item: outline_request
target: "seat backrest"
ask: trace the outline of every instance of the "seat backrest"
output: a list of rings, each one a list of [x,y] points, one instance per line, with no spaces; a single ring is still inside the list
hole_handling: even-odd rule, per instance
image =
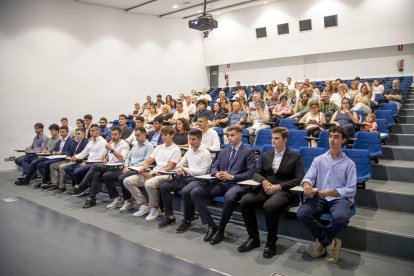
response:
[[[378,130],[380,133],[384,133],[389,134],[389,130],[387,125],[387,121],[384,119],[376,119],[376,122],[378,126]]]
[[[379,108],[381,110],[391,110],[393,115],[394,116],[398,116],[398,113],[397,104],[393,103],[382,103]]]
[[[297,128],[295,124],[296,123],[298,123],[298,120],[294,118],[281,118],[279,124],[280,127],[284,127],[288,129],[289,130],[296,130]]]
[[[119,120],[117,119],[118,120],[113,120],[112,125],[112,127],[117,126],[119,126]]]
[[[354,110],[356,111],[353,111],[357,113],[358,121],[360,118],[361,116],[361,120],[364,121],[365,117],[365,113],[361,110]]]
[[[390,126],[388,127],[395,125],[395,123],[393,113],[391,110],[375,110],[375,114],[377,119],[385,119],[387,122],[387,126]]]
[[[311,165],[315,157],[316,157],[324,153],[324,149],[319,147],[302,147],[299,152],[300,152],[304,167],[305,172],[307,172]]]
[[[319,139],[317,145],[317,147],[319,147],[324,149],[324,152],[328,151],[330,147],[329,144],[329,135],[327,130],[323,130],[320,132]]]
[[[220,143],[222,146],[224,143],[224,139],[223,137],[224,133],[222,128],[214,128],[214,129],[217,133],[219,137]]]
[[[355,163],[357,172],[357,177],[358,181],[367,181],[372,178],[371,170],[371,166],[370,153],[368,150],[364,149],[343,149],[343,152]]]
[[[242,133],[243,133],[242,139],[242,143],[247,144],[249,143],[249,134],[250,136],[248,129],[243,129]]]
[[[307,147],[308,145],[308,143],[306,139],[305,138],[307,135],[307,131],[305,130],[290,130],[289,133],[289,135],[287,143],[287,148],[288,148],[293,151],[299,152],[300,148],[303,147]]]
[[[272,144],[271,135],[271,129],[260,129],[257,133],[257,135],[255,143],[256,146],[262,146],[268,144]]]
[[[371,156],[378,156],[382,154],[381,140],[379,132],[370,132],[360,131],[356,133],[355,137],[356,139],[353,144],[353,149],[365,149],[369,151]]]

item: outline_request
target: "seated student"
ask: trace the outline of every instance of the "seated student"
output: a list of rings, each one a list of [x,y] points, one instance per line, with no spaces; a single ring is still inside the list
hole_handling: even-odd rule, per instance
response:
[[[292,114],[293,114],[292,107],[292,105],[288,104],[287,98],[285,95],[281,95],[283,96],[280,96],[280,101],[278,105],[277,103],[272,112],[272,120],[276,121],[276,122],[280,120],[280,118],[285,118]]]
[[[341,106],[342,99],[346,98],[350,98],[350,96],[346,93],[345,89],[345,85],[344,84],[340,84],[338,87],[338,92],[333,94],[330,99],[330,103],[334,103],[339,109]]]
[[[207,93],[207,89],[205,88],[203,88],[201,92],[201,95],[198,96],[198,100],[204,100],[208,103],[207,104],[212,101],[212,99],[210,95],[208,94]]]
[[[164,104],[161,109],[161,114],[158,116],[161,116],[163,121],[163,126],[164,124],[166,125],[170,124],[169,120],[173,117],[173,113],[171,113],[171,106],[167,104]]]
[[[249,132],[250,135],[249,140],[251,144],[253,144],[255,139],[254,140],[255,135],[260,129],[269,128],[270,126],[266,124],[266,123],[270,122],[269,121],[270,116],[263,101],[258,101],[255,106],[256,106],[256,110],[250,113],[250,115],[247,120],[249,122],[253,125],[247,128]]]
[[[210,110],[207,110],[207,104],[205,100],[198,100],[197,103],[198,110],[196,112],[192,120],[192,127],[197,127],[197,121],[199,117],[203,116],[207,116],[207,118],[208,118],[210,114]]]
[[[381,84],[380,84],[378,79],[374,79],[371,87],[372,89],[372,93],[371,102],[375,102],[377,104],[376,100],[375,99],[376,95],[379,95],[379,99],[380,97],[381,99],[384,94],[384,86]]]
[[[305,92],[301,92],[299,98],[299,100],[295,106],[293,112],[294,114],[289,117],[290,118],[300,118],[309,111],[309,101],[308,94]]]
[[[221,98],[220,101],[221,107],[224,113],[227,114],[231,112],[232,112],[232,106],[230,102],[227,98]],[[245,98],[243,97],[238,99],[239,103],[241,100],[242,99],[244,99],[244,103],[245,102]]]
[[[158,202],[158,194],[157,190],[160,186],[162,184],[171,180],[170,175],[163,175],[158,172],[162,170],[173,170],[181,157],[181,150],[177,145],[173,143],[174,135],[174,129],[170,126],[164,126],[161,130],[162,139],[164,143],[156,147],[148,159],[144,163],[139,171],[140,174],[131,176],[125,178],[123,184],[132,194],[138,194],[137,198],[141,201],[141,209],[133,216],[142,216],[148,213],[150,214],[146,218],[147,221],[155,220],[160,214],[160,210]],[[149,202],[143,202],[144,198],[140,190],[133,187],[143,187],[144,185],[149,197]],[[153,170],[149,170],[149,166],[154,163],[156,161],[156,165]],[[131,191],[135,189],[134,193]]]
[[[154,118],[153,123],[153,131],[150,131],[148,134],[148,139],[151,144],[155,146],[159,145],[163,143],[161,131],[163,122],[162,117],[158,116]]]
[[[185,101],[183,103],[183,107],[184,111],[187,111],[189,115],[194,115],[196,113],[197,109],[196,105],[192,103],[192,97],[190,96],[186,96]]]
[[[390,103],[394,103],[398,106],[397,107],[398,112],[399,112],[402,106],[404,94],[405,94],[404,90],[400,89],[400,83],[398,79],[394,79],[392,82],[392,87],[391,89],[387,89],[384,94],[385,99],[389,101]]]
[[[49,167],[50,169],[51,185],[59,187],[52,193],[56,195],[66,192],[66,181],[67,175],[64,170],[67,166],[75,164],[75,163],[68,160],[64,160],[51,164]],[[85,128],[79,128],[75,130],[75,143],[73,143],[68,155],[70,158],[76,154],[80,154],[86,146],[89,140],[85,138]],[[48,189],[51,187],[44,187]]]
[[[105,117],[101,117],[99,122],[100,130],[100,136],[102,136],[105,140],[109,142],[110,141],[112,137],[111,136],[111,131],[107,126],[108,121],[107,120]]]
[[[376,115],[373,113],[368,113],[365,115],[365,119],[364,122],[362,122],[362,117],[360,117],[359,122],[362,123],[363,123],[363,127],[362,126],[361,131],[374,132],[378,132],[378,126],[376,122]]]
[[[178,119],[181,118],[185,118],[183,119],[189,120],[189,116],[188,112],[183,109],[183,103],[181,102],[177,102],[176,105],[176,111],[171,119],[168,120],[169,123],[173,125],[175,125],[176,124]]]
[[[24,170],[26,165],[27,167],[26,173],[25,177],[22,177],[18,179],[15,183],[17,185],[28,185],[31,179],[35,176],[37,169],[37,165],[42,162],[49,160],[43,157],[35,157],[37,158],[32,158],[24,160],[23,165]],[[40,152],[43,153],[52,153],[53,149],[55,148],[56,144],[60,139],[59,134],[59,127],[57,124],[53,124],[49,126],[51,137],[48,141],[45,148]],[[31,160],[30,164],[29,162],[28,164],[27,160]]]
[[[141,126],[136,128],[134,132],[136,142],[131,149],[125,159],[123,168],[105,173],[103,176],[103,181],[106,185],[109,196],[114,201],[105,207],[109,209],[113,209],[121,207],[119,211],[124,212],[130,211],[134,206],[134,202],[131,193],[132,192],[140,205],[143,202],[140,198],[141,194],[136,194],[133,188],[130,192],[123,184],[124,179],[130,176],[138,174],[138,171],[130,169],[132,167],[136,168],[142,166],[144,162],[148,159],[154,150],[153,146],[147,139],[147,134],[145,128]],[[116,187],[119,183],[122,190],[122,198],[118,193]]]
[[[126,139],[125,140],[131,147],[137,143],[136,136],[135,132],[133,131],[130,136]],[[145,119],[141,116],[138,116],[135,121],[135,129],[138,128],[144,127],[145,123]],[[146,135],[144,136],[147,136],[147,133],[145,133]]]
[[[354,202],[354,198],[356,191],[356,167],[353,161],[346,156],[342,151],[342,145],[346,143],[347,137],[346,131],[342,127],[334,126],[329,131],[329,138],[330,150],[320,156],[316,157],[301,183],[303,187],[306,198],[299,208],[297,214],[298,219],[308,228],[313,236],[317,239],[311,250],[311,257],[318,258],[327,252],[327,256],[325,260],[329,263],[336,263],[338,260],[341,241],[336,238],[337,234],[347,225],[351,216],[351,208]],[[318,220],[321,214],[328,212],[332,215],[333,219],[327,226],[322,226]]]
[[[84,204],[82,208],[89,208],[96,205],[96,201],[95,197],[102,183],[102,179],[105,179],[105,174],[111,172],[118,170],[122,167],[126,157],[129,151],[129,146],[121,137],[121,131],[120,127],[112,127],[111,133],[112,139],[110,142],[105,145],[105,149],[109,151],[107,156],[102,160],[102,164],[94,164],[90,169],[82,181],[77,188],[81,190],[90,183],[90,195]]]
[[[197,123],[199,128],[202,132],[202,145],[208,150],[212,152],[219,151],[220,149],[220,140],[218,135],[216,131],[208,126],[208,117],[204,116],[200,116],[202,117],[199,117]],[[215,156],[215,154],[212,155]]]
[[[86,114],[85,116],[84,114],[84,117],[83,121],[85,126],[85,137],[89,139],[90,137],[90,129],[93,124],[92,122],[93,118],[91,114]]]
[[[353,107],[350,109],[353,111],[357,110],[361,110],[365,113],[367,113],[372,112],[371,107],[371,103],[372,91],[368,83],[364,83],[361,87],[360,90],[360,94],[358,94],[355,98],[353,103]]]
[[[79,161],[72,165],[65,167],[65,173],[72,179],[72,183],[75,184],[80,183],[84,175],[88,172],[92,165],[92,163],[87,163],[83,161],[87,156],[87,161],[92,162],[100,162],[106,156],[107,152],[105,146],[107,143],[105,139],[99,135],[99,127],[96,123],[90,126],[90,136],[89,141],[83,151],[79,153],[74,155],[71,159],[72,162]]]
[[[335,103],[331,103],[330,100],[328,93],[324,92],[322,92],[320,96],[320,111],[325,114],[326,118],[326,121],[329,121],[333,113],[339,109],[337,105]]]
[[[36,135],[33,139],[32,144],[24,149],[27,152],[31,151],[36,152],[42,152],[45,148],[49,139],[44,133],[44,125],[41,123],[35,123],[34,128]],[[29,168],[31,162],[37,158],[37,154],[30,154],[28,155],[24,155],[19,157],[15,159],[15,164],[22,167],[23,169],[23,173],[21,177],[21,179],[25,177]]]
[[[176,123],[174,139],[174,143],[179,146],[186,147],[188,146],[188,133],[190,130],[190,125],[188,120],[184,118],[179,118]]]
[[[195,207],[199,214],[203,224],[208,224],[209,228],[203,240],[213,245],[219,243],[223,240],[225,228],[237,203],[243,195],[250,187],[240,186],[236,182],[247,180],[252,177],[256,167],[254,152],[248,147],[242,144],[242,128],[239,126],[232,126],[228,128],[228,138],[231,146],[222,150],[213,165],[210,174],[218,179],[204,184],[199,183],[195,188],[191,190],[190,195]],[[224,196],[224,204],[219,225],[218,227],[211,216],[206,204],[206,199],[217,196]]]
[[[252,179],[262,184],[253,190],[244,195],[240,201],[241,210],[249,237],[238,249],[239,252],[246,252],[252,249],[260,246],[259,233],[255,213],[255,208],[263,208],[265,212],[266,225],[268,233],[266,246],[263,255],[264,258],[270,258],[275,255],[279,218],[279,214],[286,206],[294,201],[294,196],[290,189],[295,186],[299,185],[304,175],[303,165],[300,154],[294,152],[286,148],[288,136],[288,129],[281,127],[272,128],[272,144],[275,150],[266,152],[264,155],[258,168]]]
[[[221,105],[219,102],[215,102],[213,105],[213,109],[210,114],[210,116],[208,122],[209,127],[217,127],[221,128],[224,127],[225,123],[225,119],[227,116],[221,107]]]
[[[135,104],[134,102],[134,108],[133,112],[128,115],[128,119],[134,119],[140,116],[141,116],[141,115],[143,111],[143,109],[141,109],[141,107],[140,103],[136,102]]]
[[[121,130],[121,139],[126,139],[132,134],[133,130],[127,126],[127,116],[125,114],[121,114],[120,116],[119,114],[119,127]]]
[[[68,134],[71,138],[74,134],[74,128],[70,126],[69,127],[68,119],[66,117],[62,117],[60,121],[61,121],[61,125],[63,126],[67,126],[68,128]]]
[[[73,147],[76,143],[76,142],[73,138],[69,136],[69,130],[67,126],[64,125],[60,127],[60,140],[56,144],[52,152],[52,155],[59,155],[70,156],[70,152]],[[37,168],[42,176],[42,182],[44,184],[48,183],[50,179],[50,166],[51,164],[63,161],[65,157],[59,158],[49,159],[45,158],[45,160],[37,164]],[[37,183],[32,185],[34,187],[40,187],[42,183]],[[58,186],[53,186],[56,187]]]
[[[345,129],[347,132],[348,137],[353,137],[355,133],[355,129],[354,124],[358,122],[358,118],[356,112],[350,110],[350,101],[348,98],[344,98],[341,103],[341,109],[333,114],[330,123],[341,127]]]
[[[161,184],[160,189],[161,197],[164,204],[165,215],[161,222],[158,225],[159,229],[168,226],[176,221],[173,211],[171,192],[175,192],[182,189],[182,194],[184,206],[184,218],[182,224],[177,229],[177,233],[181,233],[187,231],[191,225],[191,220],[194,214],[194,206],[190,198],[189,190],[190,192],[199,182],[195,181],[194,176],[203,175],[207,174],[210,168],[212,160],[210,152],[201,144],[202,136],[201,130],[193,129],[188,134],[190,147],[176,167],[177,175],[173,181]]]

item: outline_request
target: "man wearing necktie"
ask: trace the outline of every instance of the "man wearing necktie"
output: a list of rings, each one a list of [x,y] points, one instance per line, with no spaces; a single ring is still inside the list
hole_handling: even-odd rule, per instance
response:
[[[304,175],[304,170],[301,155],[286,148],[288,136],[288,129],[281,127],[272,128],[272,144],[275,149],[265,153],[257,170],[252,179],[262,184],[243,196],[240,202],[243,217],[249,237],[237,250],[241,253],[249,251],[260,246],[259,234],[255,212],[255,208],[263,208],[265,215],[266,225],[268,233],[266,246],[262,256],[265,258],[272,258],[276,253],[276,245],[279,217],[279,213],[294,201],[294,196],[289,190],[293,187],[299,185]]]
[[[210,174],[216,177],[214,181],[202,183],[191,191],[190,196],[199,214],[203,224],[208,224],[209,228],[203,240],[213,245],[222,241],[224,237],[224,231],[227,224],[235,207],[242,196],[250,188],[237,185],[238,182],[250,179],[253,176],[256,165],[253,151],[248,147],[242,144],[242,128],[239,126],[230,126],[228,129],[228,137],[231,147],[222,150],[213,165]],[[218,227],[212,219],[206,204],[206,199],[210,197],[224,196],[224,202],[221,219]]]

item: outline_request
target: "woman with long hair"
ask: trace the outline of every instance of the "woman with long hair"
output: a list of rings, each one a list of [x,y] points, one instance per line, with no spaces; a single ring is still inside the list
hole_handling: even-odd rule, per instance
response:
[[[358,117],[356,113],[356,112],[351,111],[350,105],[350,99],[346,98],[344,98],[341,102],[341,109],[333,114],[330,123],[339,126],[343,127],[347,132],[348,133],[348,137],[353,137],[355,132],[355,129],[354,124],[358,123]]]
[[[180,146],[187,147],[188,145],[188,133],[190,130],[190,125],[188,120],[184,118],[179,118],[178,120],[177,118],[176,126],[175,130],[174,141],[175,144]]]

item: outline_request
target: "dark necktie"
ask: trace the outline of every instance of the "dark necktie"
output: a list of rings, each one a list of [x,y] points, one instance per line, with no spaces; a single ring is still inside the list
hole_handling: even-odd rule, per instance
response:
[[[236,149],[234,148],[233,147],[230,155],[230,157],[228,167],[228,171],[230,167],[230,165],[235,157],[236,153]]]

